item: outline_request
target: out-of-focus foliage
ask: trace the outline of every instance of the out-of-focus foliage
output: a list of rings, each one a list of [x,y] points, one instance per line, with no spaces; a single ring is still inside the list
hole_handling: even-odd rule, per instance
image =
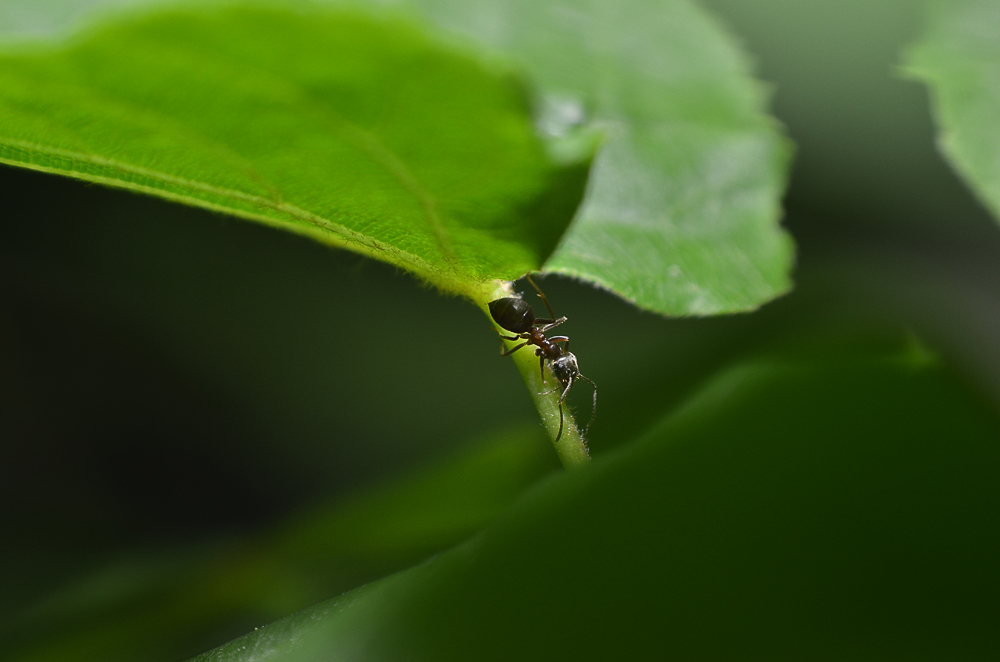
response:
[[[888,649],[912,659],[936,660],[955,654],[967,659],[985,659],[995,647],[1000,600],[977,612],[955,608],[1000,594],[1000,530],[990,525],[1000,508],[1000,417],[923,352],[871,353],[862,346],[828,347],[826,359],[774,358],[732,368],[636,442],[586,468],[556,476],[540,484],[502,520],[468,542],[409,571],[317,605],[197,658],[202,662],[246,661],[278,654],[289,660],[360,659],[385,660],[635,659],[660,655],[702,659],[801,659],[804,651],[822,651],[844,657],[865,658]]]
[[[995,216],[1000,217],[1000,131],[996,130],[1000,122],[1000,37],[1000,4],[987,0],[939,0],[930,4],[932,11],[928,12],[926,36],[907,53],[907,71],[927,84],[930,90],[940,130],[939,144],[943,152]]]
[[[413,564],[472,535],[509,507],[526,488],[556,466],[552,453],[537,430],[516,429],[480,441],[461,454],[422,469],[418,475],[398,477],[384,486],[313,508],[267,534],[205,547],[184,547],[122,559],[69,585],[14,621],[20,635],[7,641],[8,659],[27,660],[115,659],[176,660],[197,650],[206,630],[223,629],[235,617],[246,622],[266,623],[302,607]]]

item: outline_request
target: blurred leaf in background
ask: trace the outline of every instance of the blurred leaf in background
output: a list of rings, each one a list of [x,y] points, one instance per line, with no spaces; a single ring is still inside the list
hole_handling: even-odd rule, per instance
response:
[[[1000,217],[1000,136],[996,128],[1000,120],[1000,40],[996,37],[1000,29],[1000,4],[987,0],[951,0],[929,3],[926,35],[907,54],[906,71],[929,86],[940,133],[939,143],[943,152],[995,216]]]
[[[5,622],[1,635],[10,658],[19,660],[114,659],[176,660],[197,653],[217,638],[240,633],[242,623],[266,623],[296,609],[409,566],[472,535],[506,509],[529,485],[556,467],[555,459],[538,430],[513,429],[473,443],[470,447],[411,476],[402,476],[346,499],[315,506],[265,535],[221,541],[211,545],[175,546],[156,553],[130,553],[67,586]]]
[[[987,659],[996,649],[995,621],[1000,612],[999,530],[992,525],[1000,508],[1000,416],[934,361],[854,344],[829,349],[824,360],[776,357],[732,367],[635,443],[586,467],[545,480],[501,520],[465,544],[412,569],[311,608],[198,658],[215,662],[253,659],[271,652],[290,660],[349,659],[427,660],[679,657],[701,659],[801,659],[804,650],[829,658],[878,657]]]

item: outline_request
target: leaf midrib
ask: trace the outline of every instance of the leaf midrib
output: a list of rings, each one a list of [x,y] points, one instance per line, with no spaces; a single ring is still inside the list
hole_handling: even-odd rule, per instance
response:
[[[276,202],[269,199],[240,191],[224,188],[99,156],[65,150],[0,136],[0,145],[109,168],[170,184],[203,192],[220,197],[238,200],[283,213],[293,218],[342,237],[347,241],[363,246],[373,253],[383,253],[410,264],[416,271],[425,275],[442,275],[442,270],[429,264],[420,257],[406,251],[350,229],[340,224],[286,202]],[[0,156],[0,163],[22,167],[55,174],[70,174],[85,180],[139,192],[153,194],[194,206],[257,220],[272,222],[279,219],[213,203],[203,199],[164,189],[134,183],[122,178],[111,178],[7,158]]]
[[[283,212],[297,219],[338,234],[350,241],[361,243],[374,250],[403,258],[426,275],[435,274],[443,275],[443,270],[410,253],[348,228],[327,218],[286,202],[281,188],[248,163],[246,159],[227,144],[210,137],[180,119],[122,98],[111,90],[90,84],[78,86],[93,99],[136,113],[155,116],[171,126],[171,133],[228,161],[272,194],[273,199],[239,190],[220,187],[204,182],[165,173],[94,154],[68,151],[20,140],[0,137],[0,141],[21,149],[35,150],[55,156],[61,156],[138,175]],[[375,135],[344,116],[328,104],[318,99],[304,87],[293,80],[270,70],[212,49],[204,49],[216,62],[245,74],[249,72],[290,92],[297,101],[334,129],[341,138],[369,156],[372,162],[390,176],[404,192],[416,201],[444,262],[455,275],[459,274],[458,260],[439,212],[437,200],[401,157]],[[95,181],[158,194],[161,189],[96,177],[87,177]],[[185,203],[206,207],[205,202],[179,194],[175,199]],[[48,118],[43,119],[76,136],[73,129]],[[221,205],[211,205],[215,210],[240,213]],[[47,168],[51,172],[63,172],[58,168]]]

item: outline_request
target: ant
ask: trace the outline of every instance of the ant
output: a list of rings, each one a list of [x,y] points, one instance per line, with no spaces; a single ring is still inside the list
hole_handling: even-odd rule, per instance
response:
[[[563,403],[576,379],[581,379],[591,384],[594,390],[592,416],[584,431],[588,431],[596,417],[597,388],[594,382],[580,373],[576,356],[569,351],[569,338],[565,336],[546,337],[545,332],[567,321],[565,316],[557,319],[547,298],[528,274],[526,278],[541,298],[551,318],[537,318],[529,304],[519,297],[505,297],[489,302],[488,306],[493,319],[500,327],[516,335],[510,336],[500,335],[501,339],[513,341],[524,340],[520,344],[507,351],[502,351],[501,356],[508,356],[528,345],[536,345],[535,353],[539,358],[542,382],[545,382],[544,368],[546,359],[556,379],[565,387],[559,399],[560,426],[555,441],[559,441],[564,426]]]

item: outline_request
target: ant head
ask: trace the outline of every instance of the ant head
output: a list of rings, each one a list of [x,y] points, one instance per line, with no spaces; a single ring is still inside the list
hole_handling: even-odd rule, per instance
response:
[[[562,383],[565,384],[576,378],[580,375],[577,359],[574,354],[570,352],[566,352],[565,354],[551,361],[551,369],[556,378]]]

